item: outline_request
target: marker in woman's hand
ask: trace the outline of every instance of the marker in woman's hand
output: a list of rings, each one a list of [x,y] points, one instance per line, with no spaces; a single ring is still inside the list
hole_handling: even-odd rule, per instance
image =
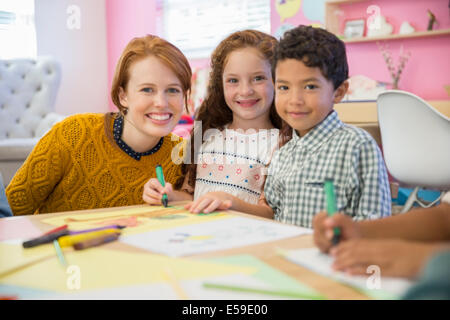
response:
[[[157,165],[156,168],[156,172],[157,178],[160,183],[164,188],[165,186],[165,181],[162,167],[161,165]],[[164,193],[162,199],[162,203],[164,207],[167,207],[168,205],[168,199],[167,194]]]

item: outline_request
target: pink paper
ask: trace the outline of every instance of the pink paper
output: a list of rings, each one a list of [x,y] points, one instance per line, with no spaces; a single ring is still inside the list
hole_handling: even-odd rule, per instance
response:
[[[27,217],[13,217],[9,218],[0,218],[0,241],[16,239],[27,239],[39,236],[44,233],[41,231],[30,222]]]

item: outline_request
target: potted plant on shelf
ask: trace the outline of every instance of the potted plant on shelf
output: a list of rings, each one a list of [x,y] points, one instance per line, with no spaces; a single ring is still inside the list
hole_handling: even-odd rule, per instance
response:
[[[392,89],[398,89],[398,85],[402,72],[405,67],[406,63],[409,59],[412,54],[408,51],[404,51],[402,45],[400,49],[399,60],[397,67],[395,67],[393,61],[391,52],[390,52],[387,44],[381,44],[377,42],[378,47],[382,54],[390,75],[392,79]]]

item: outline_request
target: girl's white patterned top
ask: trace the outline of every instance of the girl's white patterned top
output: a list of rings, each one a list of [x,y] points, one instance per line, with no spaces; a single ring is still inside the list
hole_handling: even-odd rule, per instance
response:
[[[244,132],[243,130],[233,130],[225,128],[224,131],[214,130],[204,137],[204,142],[200,148],[197,161],[197,171],[194,200],[209,192],[216,191],[222,191],[233,195],[249,203],[256,204],[263,189],[267,167],[271,159],[272,155],[278,146],[279,129],[248,130]]]

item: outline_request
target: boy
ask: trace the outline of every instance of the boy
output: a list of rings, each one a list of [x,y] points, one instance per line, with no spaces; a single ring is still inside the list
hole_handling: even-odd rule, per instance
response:
[[[342,123],[333,109],[334,104],[340,102],[348,88],[348,68],[344,43],[335,36],[324,29],[307,26],[300,26],[285,33],[279,44],[275,58],[275,83],[276,97],[275,103],[278,114],[287,123],[282,133],[287,133],[288,142],[276,152],[269,167],[264,193],[267,202],[274,211],[274,218],[278,221],[311,228],[314,215],[327,207],[323,186],[325,179],[334,179],[337,209],[357,220],[372,219],[391,215],[391,198],[386,169],[380,151],[375,142],[368,133],[361,129]]]

